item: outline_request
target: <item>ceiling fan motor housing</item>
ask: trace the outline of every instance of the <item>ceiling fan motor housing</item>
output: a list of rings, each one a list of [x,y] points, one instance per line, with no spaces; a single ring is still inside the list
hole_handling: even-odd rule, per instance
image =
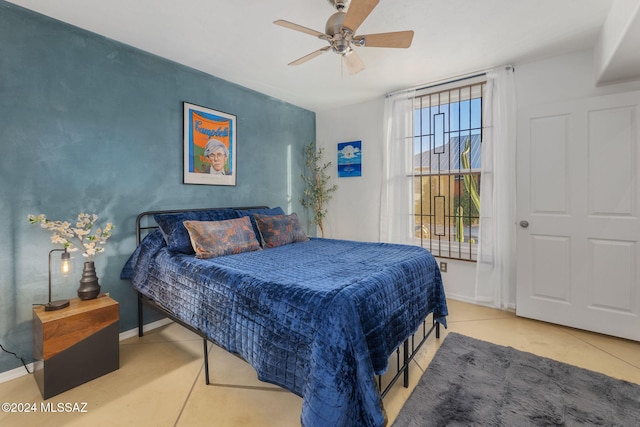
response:
[[[325,27],[325,33],[331,37],[330,43],[334,52],[344,54],[349,52],[352,39],[352,34],[348,31],[344,31],[343,24],[346,13],[341,11],[338,11],[331,16],[328,20]]]
[[[327,21],[325,28],[325,33],[330,36],[333,36],[337,34],[340,34],[343,27],[343,24],[346,13],[341,11],[339,11],[330,16],[330,17]]]

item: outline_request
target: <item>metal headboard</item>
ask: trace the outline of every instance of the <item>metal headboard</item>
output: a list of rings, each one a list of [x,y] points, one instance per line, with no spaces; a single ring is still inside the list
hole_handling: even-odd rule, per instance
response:
[[[143,234],[145,235],[151,230],[157,229],[159,227],[154,220],[154,215],[159,214],[167,214],[189,212],[213,210],[232,209],[242,210],[259,209],[268,209],[268,206],[247,206],[243,207],[225,207],[203,208],[181,209],[146,211],[139,214],[136,218],[136,245],[138,246],[142,240]]]

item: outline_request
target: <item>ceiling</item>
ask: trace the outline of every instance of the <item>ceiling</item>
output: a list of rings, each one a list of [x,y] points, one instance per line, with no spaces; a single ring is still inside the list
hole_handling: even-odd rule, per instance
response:
[[[409,49],[356,48],[367,68],[352,76],[342,66],[340,56],[330,51],[299,66],[286,66],[292,61],[327,45],[323,40],[272,24],[276,19],[283,19],[322,32],[329,17],[335,11],[327,0],[242,0],[222,1],[200,0],[55,0],[10,0],[10,2],[82,28],[310,110],[318,112],[371,100],[389,92],[488,69],[503,64],[519,64],[572,51],[594,47],[614,0],[382,0],[360,27],[357,35],[413,29],[416,33]]]

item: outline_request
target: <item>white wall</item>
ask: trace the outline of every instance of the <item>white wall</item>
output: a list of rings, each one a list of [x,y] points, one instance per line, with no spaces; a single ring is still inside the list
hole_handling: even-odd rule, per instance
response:
[[[331,169],[333,181],[340,186],[330,204],[325,229],[325,237],[372,241],[378,241],[382,156],[382,138],[384,98],[340,109],[316,113],[317,145],[325,148],[325,161],[331,161],[336,165],[337,143],[355,140],[362,140],[363,157],[362,178],[336,178],[337,172],[335,167]],[[578,98],[630,91],[640,89],[640,81],[608,86],[596,87],[594,82],[593,51],[587,50],[525,64],[514,64],[518,110],[531,106]],[[448,272],[443,274],[447,297],[473,302],[475,285],[475,263],[445,260],[448,264]],[[512,300],[511,305],[515,307],[515,282],[510,293]]]
[[[622,84],[608,85],[596,87],[593,66],[593,53],[590,49],[526,64],[515,65],[515,78],[517,94],[517,102],[519,110],[535,105],[544,104],[580,98],[632,91],[640,89],[640,80]]]
[[[380,99],[369,102],[331,111],[316,114],[317,132],[317,145],[325,149],[323,162],[332,161],[333,168],[329,169],[332,179],[339,187],[329,205],[327,220],[324,225],[326,237],[366,241],[378,241],[382,160],[382,139],[383,127],[382,123],[384,100]],[[362,140],[362,177],[337,178],[337,143]]]

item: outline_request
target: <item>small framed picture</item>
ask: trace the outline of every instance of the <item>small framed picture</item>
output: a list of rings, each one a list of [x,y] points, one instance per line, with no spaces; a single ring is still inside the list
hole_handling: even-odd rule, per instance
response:
[[[231,186],[236,185],[236,169],[237,151],[236,128],[236,116],[204,107],[184,102],[184,184],[222,185]]]
[[[351,142],[338,143],[338,177],[359,177],[362,173],[362,141],[353,141]]]

